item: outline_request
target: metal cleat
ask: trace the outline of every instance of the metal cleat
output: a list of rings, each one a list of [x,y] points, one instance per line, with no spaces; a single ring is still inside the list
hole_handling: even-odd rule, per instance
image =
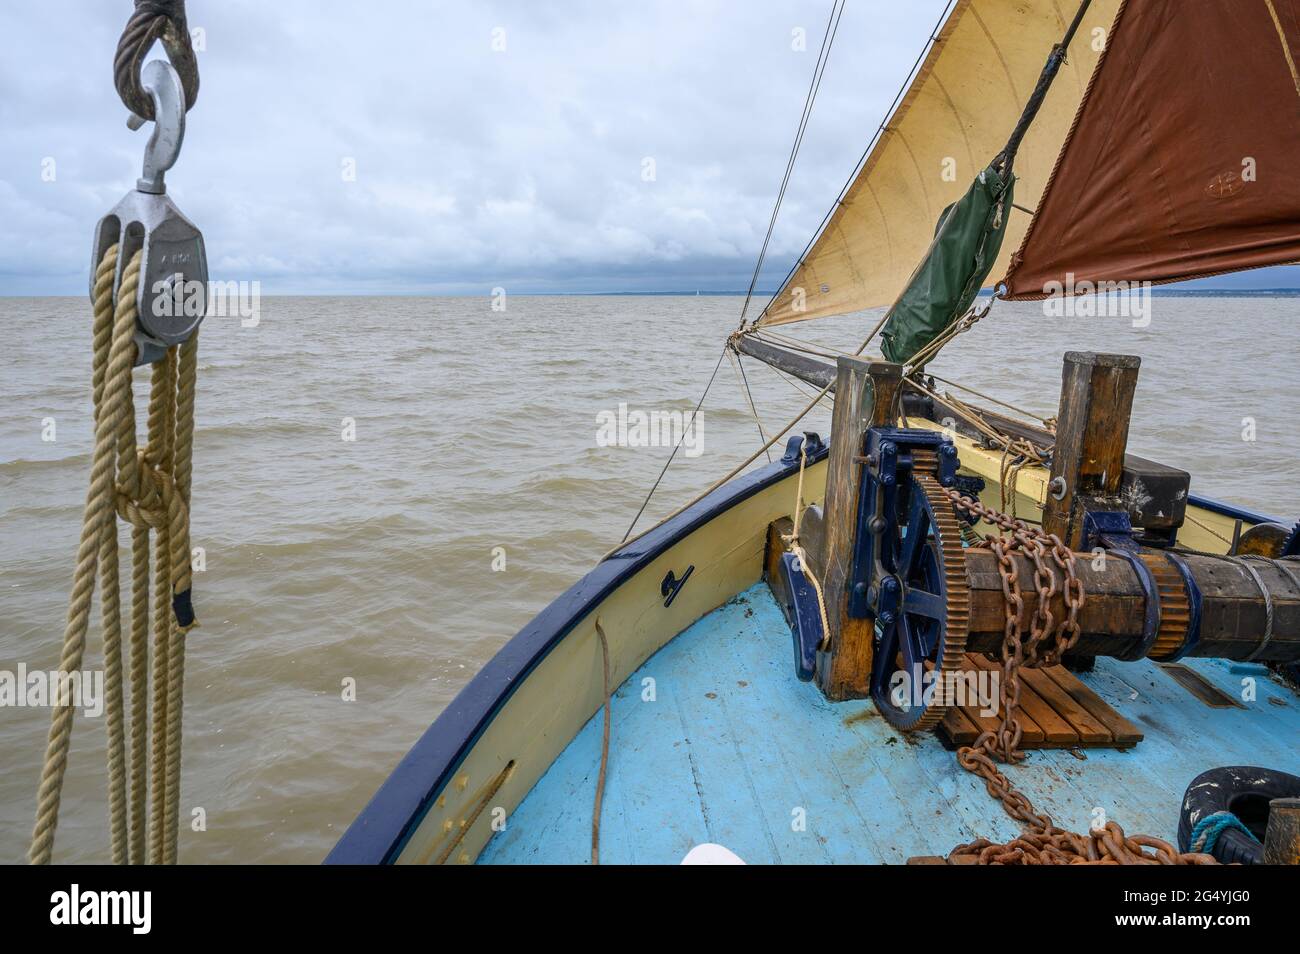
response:
[[[145,150],[142,175],[137,184],[97,226],[92,251],[91,276],[91,298],[96,268],[107,249],[117,242],[120,247],[114,284],[115,293],[120,287],[123,269],[137,250],[142,250],[141,278],[136,296],[138,311],[136,366],[151,363],[164,356],[167,348],[185,342],[194,333],[206,313],[208,281],[206,255],[202,233],[166,195],[165,173],[176,163],[185,136],[185,94],[177,71],[166,61],[153,60],[142,71],[142,86],[154,100],[156,124]],[[133,115],[127,124],[137,129],[144,121]]]

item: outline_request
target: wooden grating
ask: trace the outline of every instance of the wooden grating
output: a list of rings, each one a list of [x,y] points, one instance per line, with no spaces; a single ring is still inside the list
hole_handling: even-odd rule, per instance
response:
[[[1020,719],[1023,730],[1021,747],[1025,749],[1078,748],[1130,748],[1142,740],[1144,734],[1064,667],[1059,665],[1040,669],[1021,669]],[[971,745],[984,730],[996,730],[1001,717],[983,714],[978,703],[973,700],[971,705],[953,706],[938,727],[940,734],[954,745]],[[967,653],[962,670],[1000,671],[1000,666],[981,654]]]

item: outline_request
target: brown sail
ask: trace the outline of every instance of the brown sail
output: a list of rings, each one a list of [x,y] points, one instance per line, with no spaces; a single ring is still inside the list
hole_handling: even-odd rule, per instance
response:
[[[1110,282],[1172,282],[1300,260],[1300,0],[1124,0],[1084,101],[1023,243],[1013,259],[1005,281],[1010,299],[1033,299]]]

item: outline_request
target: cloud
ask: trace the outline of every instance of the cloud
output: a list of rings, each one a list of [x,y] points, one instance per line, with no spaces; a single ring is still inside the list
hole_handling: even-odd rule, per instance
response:
[[[830,5],[828,0],[663,0],[546,3],[306,0],[189,0],[190,26],[203,29],[202,86],[180,161],[168,178],[171,196],[205,232],[213,278],[262,281],[264,293],[485,293],[497,284],[519,292],[746,288],[807,90]],[[131,133],[111,82],[112,51],[131,4],[98,0],[44,0],[39,4],[8,4],[0,15],[7,52],[0,69],[0,294],[83,293],[93,224],[135,183],[146,132]],[[811,235],[878,124],[945,2],[916,0],[907,4],[849,3],[769,256],[764,284],[775,285]],[[791,49],[794,29],[807,31],[807,51]],[[41,179],[45,160],[55,162],[55,181]],[[355,164],[355,182],[343,177],[346,162]]]

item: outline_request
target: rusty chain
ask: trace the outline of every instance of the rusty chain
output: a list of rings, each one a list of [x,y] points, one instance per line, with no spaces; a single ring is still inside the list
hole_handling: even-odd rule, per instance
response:
[[[983,838],[954,848],[948,858],[974,858],[977,864],[1216,864],[1216,860],[1208,854],[1182,853],[1166,841],[1145,835],[1128,835],[1113,820],[1083,835],[1056,827],[1049,815],[1037,812],[1027,796],[1015,788],[996,763],[1014,764],[1026,758],[1020,747],[1023,729],[1017,717],[1021,695],[1020,669],[1056,665],[1076,643],[1080,634],[1079,613],[1085,602],[1084,588],[1075,571],[1075,555],[1057,536],[993,509],[950,488],[946,493],[957,511],[979,518],[1003,531],[1001,536],[989,534],[977,546],[989,548],[998,558],[1005,604],[1005,624],[1000,688],[1001,721],[995,731],[984,731],[973,744],[957,751],[958,764],[983,780],[989,794],[1000,802],[1008,815],[1026,827],[1024,833],[1002,845]],[[1022,622],[1025,608],[1017,565],[1011,555],[1018,550],[1033,561],[1037,599],[1026,640]],[[1058,621],[1049,606],[1059,589],[1047,558],[1061,570],[1065,615]]]

